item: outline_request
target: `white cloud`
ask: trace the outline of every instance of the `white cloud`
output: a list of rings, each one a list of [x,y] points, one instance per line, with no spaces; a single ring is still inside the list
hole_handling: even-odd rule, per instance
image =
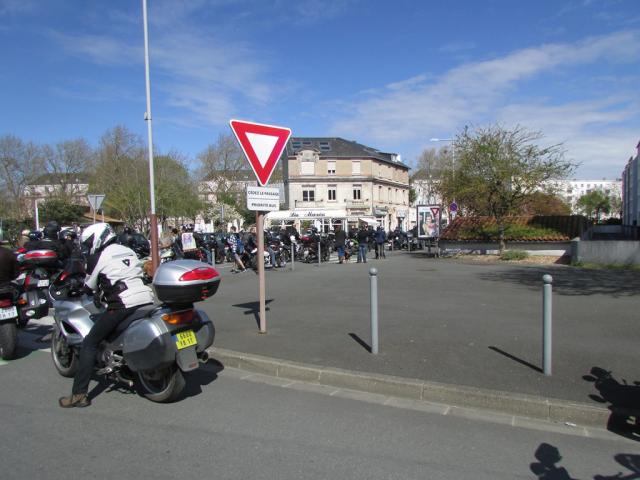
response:
[[[38,3],[34,0],[0,0],[0,16],[27,13],[34,11]]]
[[[194,6],[201,6],[204,2],[199,0],[188,4],[181,4],[185,11],[178,8],[173,17],[169,15],[171,8],[167,2],[157,4],[150,22],[156,26],[150,30],[150,59],[154,102],[177,109],[177,115],[191,116],[196,118],[172,118],[175,123],[194,125],[200,124],[219,125],[226,122],[237,105],[265,106],[271,99],[271,85],[264,81],[266,67],[259,53],[247,45],[240,42],[233,43],[220,37],[215,37],[205,31],[183,21],[191,14]],[[138,32],[140,25],[130,25],[122,31],[126,23],[124,19],[116,28],[119,33],[95,34],[70,34],[54,31],[50,33],[51,38],[62,47],[66,53],[101,66],[124,68],[130,67],[141,68],[144,61],[143,37]],[[164,19],[167,15],[176,20],[170,25],[166,24],[162,27],[152,19]],[[116,14],[112,19],[121,18]]]
[[[578,157],[592,169],[600,160],[587,140],[593,136],[592,128],[611,131],[610,138],[620,141],[624,135],[616,135],[620,122],[635,120],[636,135],[640,135],[638,129],[636,92],[623,92],[614,98],[596,100],[587,98],[583,102],[570,104],[555,104],[550,100],[536,97],[523,100],[519,90],[525,82],[550,78],[559,72],[570,72],[574,68],[614,62],[634,63],[640,54],[640,34],[626,31],[569,44],[549,44],[513,52],[503,57],[463,64],[435,78],[424,75],[396,82],[342,106],[345,115],[331,126],[331,133],[369,141],[386,149],[404,147],[414,150],[428,138],[455,133],[466,125],[473,124],[514,121],[528,128],[540,129],[546,134],[552,129],[558,142],[566,142],[568,148],[576,148],[567,155]],[[626,144],[635,143],[634,138],[627,138]],[[620,147],[612,151],[620,152],[625,147]]]

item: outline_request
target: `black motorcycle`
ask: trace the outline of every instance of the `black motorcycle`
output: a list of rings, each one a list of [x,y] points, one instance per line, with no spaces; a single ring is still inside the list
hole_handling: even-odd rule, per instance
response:
[[[14,357],[17,344],[17,334],[19,318],[18,307],[19,292],[15,285],[9,283],[0,286],[0,358],[4,360],[8,360]]]

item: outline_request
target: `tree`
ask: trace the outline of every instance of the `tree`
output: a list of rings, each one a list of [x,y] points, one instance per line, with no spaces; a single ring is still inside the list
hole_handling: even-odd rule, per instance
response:
[[[440,184],[444,173],[451,170],[453,164],[451,154],[447,148],[438,150],[431,148],[423,150],[418,158],[415,172],[411,177],[411,182],[419,183],[422,195],[429,199],[434,199],[441,195]],[[414,191],[415,198],[417,198],[417,192]]]
[[[99,146],[96,153],[94,170],[89,186],[89,193],[106,194],[103,206],[105,212],[130,224],[144,228],[150,210],[149,205],[149,188],[148,165],[145,155],[145,149],[141,138],[122,126],[116,126],[101,137]]]
[[[44,172],[44,162],[41,148],[32,143],[25,143],[19,138],[12,135],[0,136],[0,217],[18,220],[22,220],[29,215],[29,205],[25,202],[27,185],[31,183],[36,177]]]
[[[106,212],[145,232],[149,231],[150,198],[149,189],[149,168],[146,148],[141,138],[123,127],[119,126],[106,132],[101,139],[96,155],[95,169],[89,188],[91,193],[105,193],[104,207]],[[195,183],[191,178],[184,158],[176,151],[154,157],[155,191],[156,214],[161,218],[180,218],[192,220],[203,207],[199,200]]]
[[[54,221],[61,225],[68,224],[79,221],[86,208],[80,205],[76,205],[68,201],[61,197],[48,199],[39,206],[40,217],[43,222]]]
[[[562,198],[552,193],[538,191],[531,194],[523,203],[521,213],[527,215],[571,215],[571,206],[565,202]]]
[[[609,214],[611,210],[611,203],[609,197],[599,190],[593,190],[579,198],[576,203],[577,208],[581,211],[588,217],[591,219],[595,219],[596,223],[599,222],[601,213]]]
[[[205,204],[199,198],[197,185],[190,175],[186,164],[186,160],[179,152],[171,152],[167,154],[155,157],[156,204],[156,211],[159,218],[182,217],[192,220],[205,209]]]
[[[236,140],[233,135],[220,134],[217,139],[216,143],[210,145],[202,152],[198,156],[199,166],[198,177],[205,179],[208,183],[208,189],[205,193],[211,193],[215,195],[216,199],[223,198],[231,198],[236,192],[237,181],[241,179],[243,171],[247,170],[247,164],[243,154]]]
[[[504,231],[506,217],[519,212],[524,202],[548,180],[564,178],[572,171],[574,165],[564,159],[563,151],[560,145],[541,147],[535,144],[544,137],[538,132],[530,132],[518,125],[511,131],[496,125],[471,131],[468,127],[455,138],[456,164],[455,171],[444,170],[440,186],[442,198],[453,198],[463,206],[464,210],[477,215],[484,215],[493,217],[498,225],[500,252],[505,250]]]
[[[83,139],[77,139],[75,140],[69,140],[58,143],[54,147],[48,146],[43,147],[43,154],[48,174],[50,181],[46,182],[54,185],[54,195],[67,199],[71,199],[82,193],[78,188],[80,183],[84,183],[87,171],[91,164],[94,153],[88,143]]]

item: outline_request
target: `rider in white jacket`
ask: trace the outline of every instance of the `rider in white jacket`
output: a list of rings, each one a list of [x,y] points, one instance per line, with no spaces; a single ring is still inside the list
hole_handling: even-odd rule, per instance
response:
[[[114,243],[116,239],[115,233],[107,223],[100,223],[89,226],[82,232],[81,239],[84,246],[90,250],[90,256],[87,267],[89,275],[84,284],[107,303],[107,310],[98,317],[90,331],[84,339],[80,353],[78,370],[75,375],[71,396],[59,398],[59,405],[64,408],[77,407],[85,407],[91,404],[87,394],[99,344],[124,320],[137,308],[154,302],[153,290],[142,282],[143,272],[135,252],[127,247]]]

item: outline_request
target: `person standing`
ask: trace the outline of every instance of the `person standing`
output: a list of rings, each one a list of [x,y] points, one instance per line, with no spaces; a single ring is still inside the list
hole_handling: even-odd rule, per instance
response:
[[[238,241],[238,237],[236,231],[236,227],[232,225],[231,232],[227,239],[231,253],[234,259],[235,263],[238,268],[240,272],[244,272],[246,269],[242,262],[238,253],[239,248]],[[233,270],[231,271],[235,271],[237,270]]]
[[[367,228],[363,224],[357,234],[358,246],[359,247],[358,252],[358,256],[357,263],[367,263],[367,254],[369,235]]]
[[[335,228],[334,243],[337,250],[340,264],[344,263],[345,257],[345,244],[347,239],[346,232],[339,226],[341,225],[336,225]]]
[[[376,251],[376,259],[381,258],[386,258],[385,250],[384,248],[384,244],[386,240],[386,234],[384,230],[381,226],[378,226],[375,233]]]

